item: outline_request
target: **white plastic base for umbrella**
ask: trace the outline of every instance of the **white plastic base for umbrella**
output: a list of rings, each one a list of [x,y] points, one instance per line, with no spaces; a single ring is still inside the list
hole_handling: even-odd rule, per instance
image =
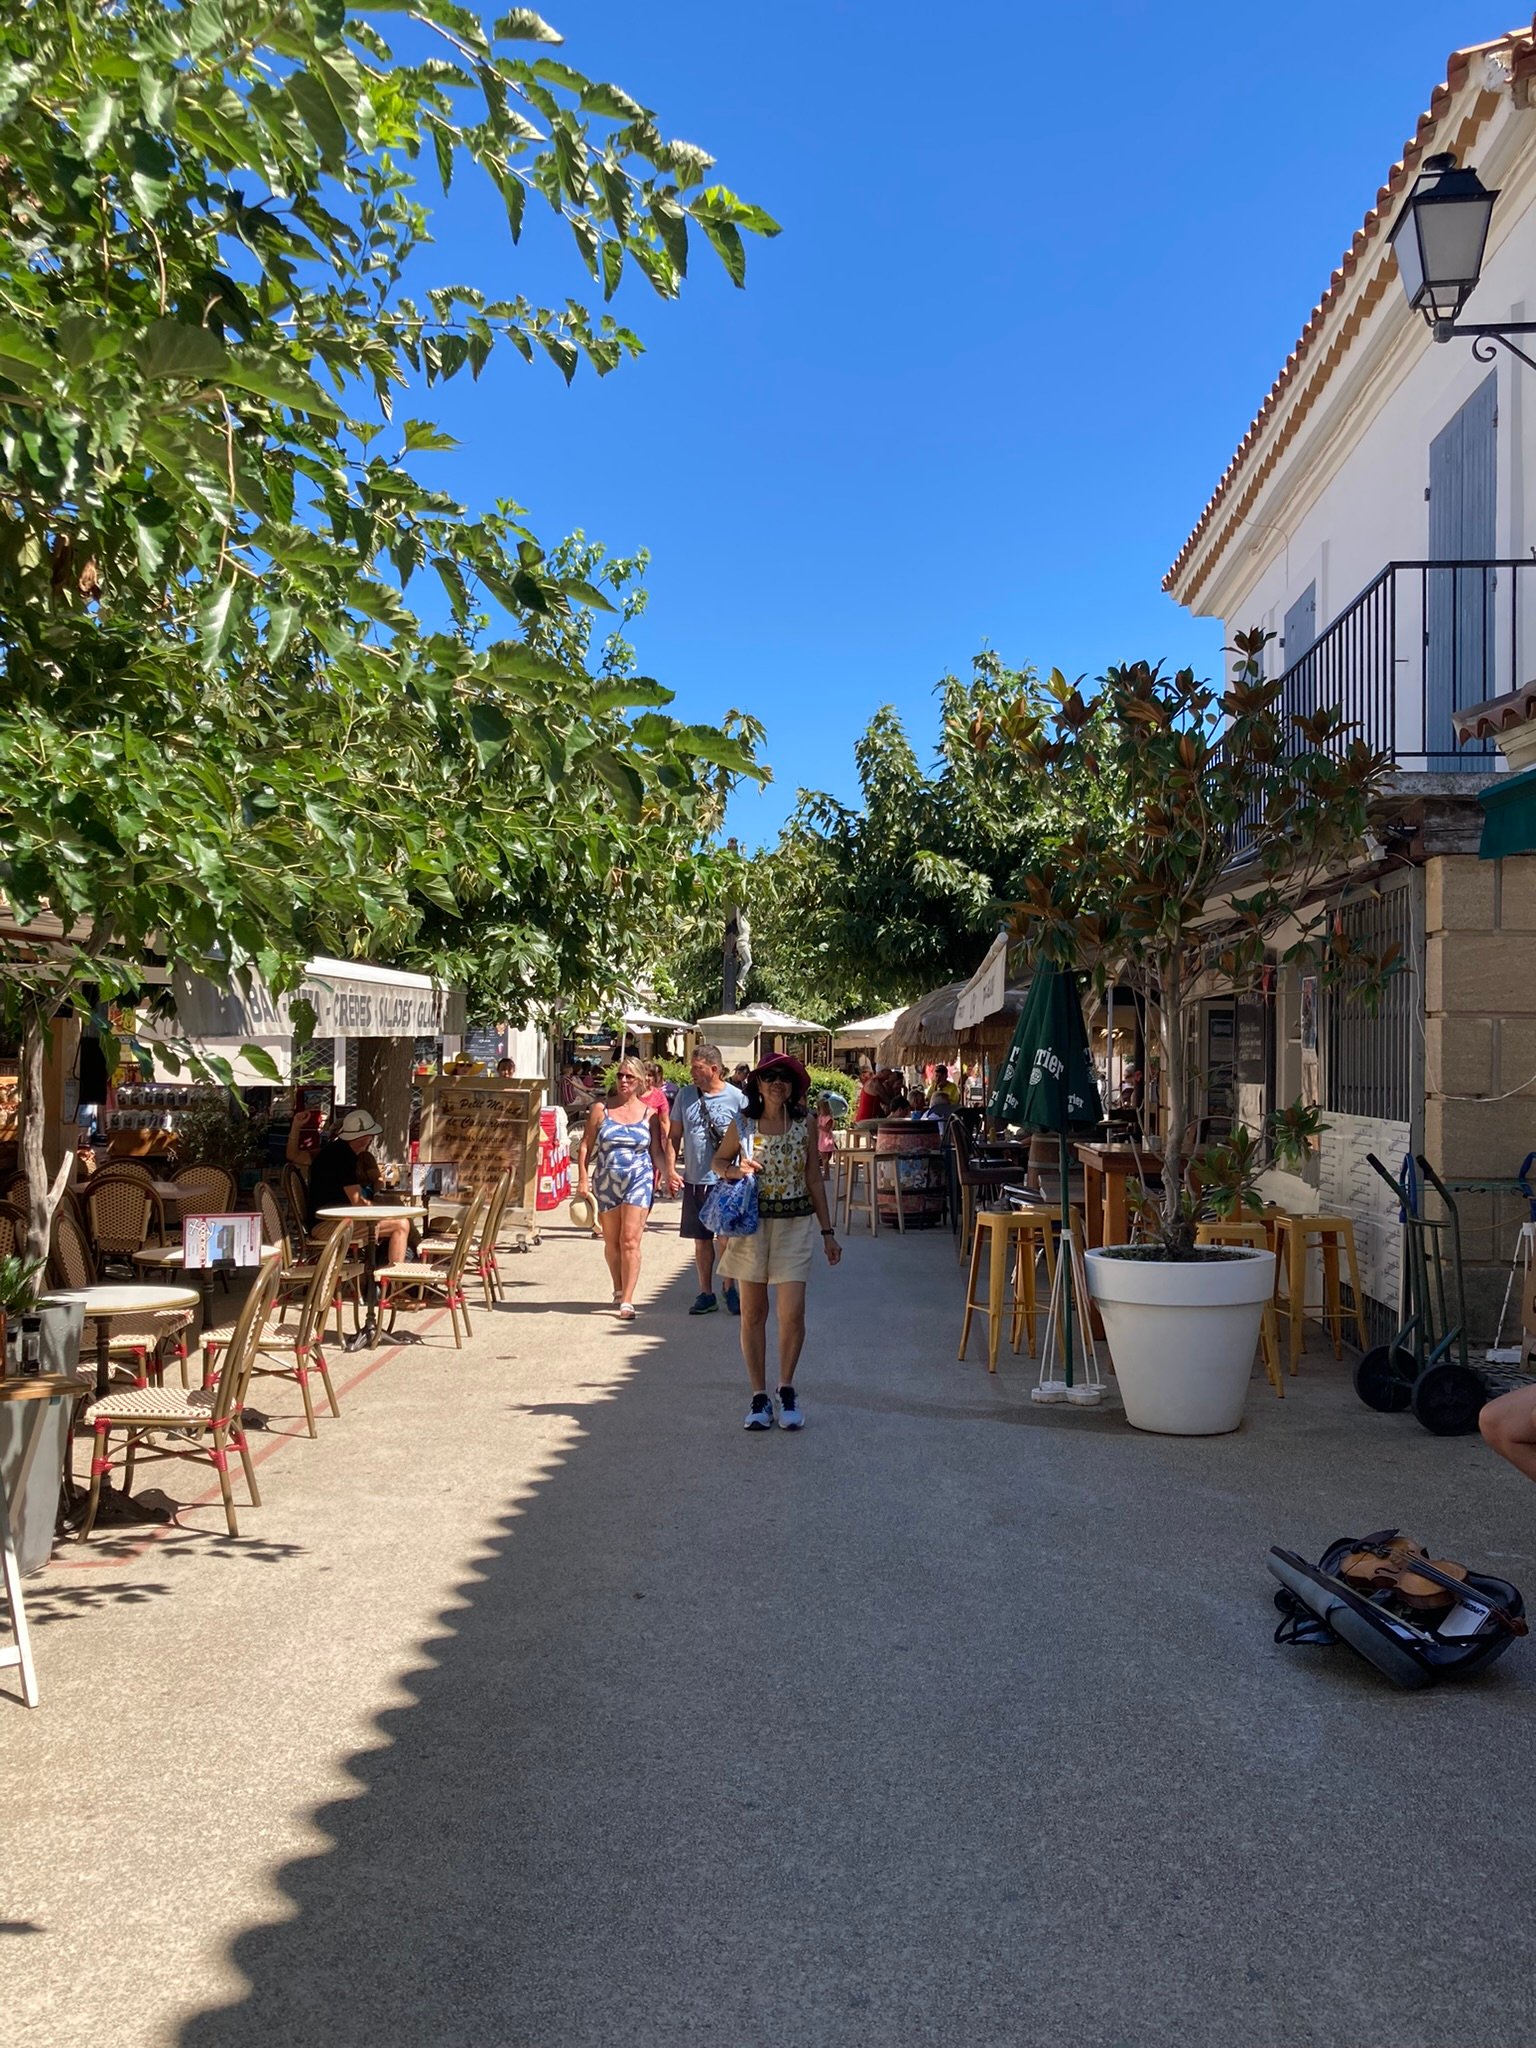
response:
[[[1081,1407],[1098,1406],[1105,1394],[1092,1323],[1092,1308],[1084,1266],[1075,1230],[1061,1242],[1046,1320],[1038,1383],[1031,1391],[1031,1400],[1043,1404],[1070,1403]],[[1065,1362],[1064,1319],[1064,1289],[1072,1288],[1071,1318],[1072,1358]],[[1051,1376],[1065,1365],[1071,1379]]]

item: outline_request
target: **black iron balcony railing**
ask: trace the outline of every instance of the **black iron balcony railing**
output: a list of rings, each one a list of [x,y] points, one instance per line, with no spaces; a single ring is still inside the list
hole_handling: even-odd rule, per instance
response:
[[[1302,714],[1337,705],[1346,723],[1336,750],[1361,737],[1403,771],[1490,777],[1498,755],[1491,739],[1458,747],[1452,725],[1453,712],[1518,687],[1536,675],[1536,559],[1504,559],[1391,562],[1281,675],[1281,711]],[[1253,843],[1262,806],[1256,803],[1237,829],[1233,853],[1241,857]]]
[[[1458,748],[1451,723],[1453,712],[1520,686],[1536,672],[1536,559],[1391,562],[1282,674],[1282,707],[1303,714],[1335,703],[1356,732],[1407,771],[1486,774],[1496,748],[1489,740]]]

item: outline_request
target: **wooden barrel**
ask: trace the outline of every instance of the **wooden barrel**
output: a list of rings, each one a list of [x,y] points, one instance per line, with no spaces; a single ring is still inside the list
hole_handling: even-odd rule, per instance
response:
[[[898,1220],[896,1187],[899,1181],[902,1217],[907,1229],[933,1227],[942,1222],[945,1164],[942,1151],[943,1131],[935,1122],[892,1120],[882,1124],[876,1134],[877,1177],[881,1226],[897,1227]]]

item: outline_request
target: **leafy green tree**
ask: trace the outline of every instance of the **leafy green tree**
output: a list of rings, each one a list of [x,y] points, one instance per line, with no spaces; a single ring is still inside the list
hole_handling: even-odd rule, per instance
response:
[[[1032,668],[1011,669],[991,650],[976,655],[969,679],[947,676],[940,685],[940,739],[932,766],[924,768],[896,712],[887,706],[876,713],[855,748],[861,801],[856,805],[805,790],[776,845],[753,861],[745,886],[753,917],[754,993],[829,1022],[883,1010],[972,972],[1021,892],[1024,879],[1087,816],[1113,817],[1117,792],[1113,776],[1063,773],[1047,784],[1025,765],[1028,746],[1045,732],[1053,702]]]
[[[527,934],[578,897],[614,898],[691,859],[726,778],[755,770],[746,744],[666,716],[667,693],[647,678],[588,670],[585,615],[616,603],[570,556],[549,556],[510,505],[475,516],[417,475],[420,460],[452,444],[428,417],[397,417],[397,399],[483,368],[498,346],[605,374],[641,344],[609,314],[430,282],[424,163],[445,195],[461,167],[491,181],[515,244],[531,200],[561,224],[606,300],[630,269],[671,298],[701,241],[742,282],[745,234],[777,232],[769,217],[708,180],[708,155],[664,136],[648,108],[548,54],[560,37],[529,9],[512,9],[490,28],[450,0],[351,8],[341,0],[32,0],[0,25],[0,889],[29,936],[3,949],[5,1021],[23,1039],[24,1161],[33,1185],[32,1245],[46,1240],[39,1093],[44,1029],[62,1001],[129,983],[146,950],[219,975],[255,968],[277,988],[293,982],[311,951],[375,952],[455,970],[488,904],[512,911],[489,973],[511,996],[594,971],[608,916],[579,917],[542,949]],[[404,20],[398,53],[378,22]]]
[[[1337,707],[1286,717],[1279,681],[1264,677],[1265,631],[1237,635],[1233,676],[1225,689],[1142,660],[1108,669],[1091,699],[1054,670],[1046,685],[1054,709],[1045,725],[1018,737],[984,722],[974,736],[979,756],[1007,750],[1042,792],[1110,776],[1118,788],[1118,813],[1085,812],[1059,846],[1024,875],[1013,924],[1034,950],[1060,963],[1129,978],[1160,1025],[1160,1066],[1168,1143],[1175,1153],[1185,1148],[1192,1110],[1190,1055],[1197,1005],[1213,991],[1212,968],[1227,988],[1256,983],[1270,949],[1283,940],[1283,960],[1305,959],[1369,1001],[1393,966],[1395,950],[1367,961],[1329,933],[1322,905],[1310,900],[1325,879],[1342,871],[1361,843],[1387,759],[1350,731]],[[1196,1213],[1186,1175],[1165,1172],[1160,1214],[1166,1244],[1177,1254],[1189,1250]]]

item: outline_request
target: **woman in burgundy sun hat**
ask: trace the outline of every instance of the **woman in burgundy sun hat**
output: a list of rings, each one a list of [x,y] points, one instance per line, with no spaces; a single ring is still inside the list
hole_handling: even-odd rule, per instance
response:
[[[727,1181],[752,1176],[757,1184],[759,1223],[754,1234],[727,1239],[720,1261],[721,1273],[738,1284],[741,1306],[741,1345],[753,1394],[744,1427],[754,1431],[803,1428],[805,1418],[793,1382],[805,1335],[805,1292],[818,1230],[828,1263],[835,1267],[843,1255],[830,1219],[814,1120],[807,1113],[810,1079],[803,1065],[790,1054],[774,1054],[760,1061],[746,1080],[746,1108],[735,1116],[714,1158],[714,1171]],[[776,1294],[779,1360],[778,1415],[766,1386],[766,1352],[770,1289]]]

